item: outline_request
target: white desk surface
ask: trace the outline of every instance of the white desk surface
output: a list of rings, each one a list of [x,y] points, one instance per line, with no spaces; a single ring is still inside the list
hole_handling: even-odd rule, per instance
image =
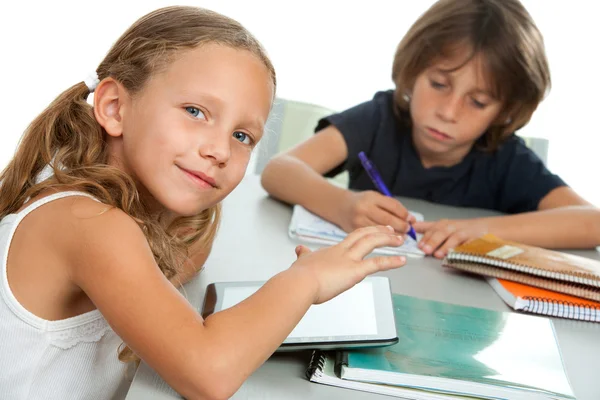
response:
[[[218,281],[266,280],[287,267],[296,259],[294,249],[297,244],[286,235],[291,215],[291,207],[269,198],[260,185],[258,176],[248,176],[224,202],[223,220],[212,251],[203,272],[184,287],[186,296],[193,305],[200,309],[207,284]],[[407,265],[401,269],[382,273],[390,278],[393,292],[445,302],[504,311],[511,311],[484,280],[442,268],[440,260],[428,257],[421,259],[409,258]],[[274,355],[245,382],[232,399],[347,399],[388,398],[384,396],[312,383],[306,379],[304,373],[310,357],[310,351]],[[567,372],[573,389],[578,400],[600,400],[600,386],[597,381],[600,377],[600,324],[555,318],[554,323]],[[136,374],[126,400],[163,400],[179,398],[149,366],[142,362]],[[423,213],[426,219],[474,217],[495,214],[488,211],[441,206],[413,199],[401,199],[407,208]],[[600,259],[598,251],[569,251],[590,258]]]

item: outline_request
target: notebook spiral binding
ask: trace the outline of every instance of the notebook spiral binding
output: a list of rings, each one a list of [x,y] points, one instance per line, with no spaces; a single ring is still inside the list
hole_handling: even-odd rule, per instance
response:
[[[446,258],[450,261],[461,261],[467,263],[483,263],[502,268],[545,278],[565,280],[571,283],[600,288],[600,281],[594,275],[573,271],[561,270],[563,271],[549,271],[514,262],[508,262],[493,258],[484,257],[470,253],[450,252]]]
[[[529,303],[523,310],[535,313],[573,319],[577,319],[594,322],[600,322],[600,307],[585,305],[577,303],[553,300],[536,297],[529,297],[524,297]]]
[[[307,369],[305,373],[308,380],[310,380],[312,376],[317,370],[322,371],[326,360],[325,353],[319,350],[313,350],[309,364]]]
[[[555,280],[529,275],[515,269],[509,270],[499,267],[479,264],[475,262],[450,261],[447,256],[442,265],[471,273],[503,279],[509,280],[554,291],[572,295],[595,301],[600,301],[600,288],[591,287],[580,284]]]

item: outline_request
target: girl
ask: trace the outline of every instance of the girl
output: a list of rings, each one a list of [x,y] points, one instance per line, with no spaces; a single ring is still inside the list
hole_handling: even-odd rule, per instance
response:
[[[506,239],[546,247],[592,247],[600,244],[600,212],[579,196],[558,177],[547,170],[541,161],[513,132],[525,125],[549,88],[550,77],[541,35],[524,7],[516,0],[439,0],[415,22],[399,45],[393,63],[392,77],[396,87],[394,91],[380,92],[370,101],[320,121],[316,129],[318,134],[284,154],[273,159],[264,170],[262,180],[264,188],[275,197],[290,203],[297,203],[348,231],[363,226],[386,224],[405,234],[414,222],[415,230],[424,234],[418,245],[424,252],[442,258],[452,248],[467,240],[489,232]],[[492,218],[416,223],[401,203],[376,192],[357,156],[363,150],[380,171],[384,181],[394,195],[413,197],[448,205],[492,209],[514,215]],[[322,176],[333,176],[343,170],[349,170],[351,191],[331,185]]]
[[[0,393],[7,398],[109,399],[123,398],[128,386],[124,362],[143,358],[177,391],[188,398],[228,398],[289,334],[311,304],[323,302],[348,289],[372,272],[402,266],[403,257],[363,258],[377,246],[398,245],[402,241],[389,226],[360,229],[337,246],[312,253],[302,247],[295,249],[299,259],[287,270],[273,277],[254,295],[237,306],[203,320],[168,280],[182,282],[194,274],[207,257],[219,219],[219,203],[242,179],[252,150],[261,138],[275,92],[275,71],[258,41],[237,22],[215,13],[192,7],[169,7],[146,15],[124,32],[97,69],[97,76],[65,91],[30,125],[13,160],[3,172],[0,193],[0,244],[3,256],[0,271]],[[94,91],[93,109],[85,100]]]

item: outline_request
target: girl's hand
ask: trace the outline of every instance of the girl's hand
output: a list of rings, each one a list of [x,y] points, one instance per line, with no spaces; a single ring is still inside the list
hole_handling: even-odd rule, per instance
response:
[[[424,235],[417,246],[426,254],[435,256],[437,258],[444,258],[450,250],[469,240],[477,238],[489,232],[486,221],[480,219],[466,220],[449,220],[443,219],[443,220],[431,222],[416,222],[413,226],[417,233],[421,233]]]
[[[393,246],[399,246],[403,243],[403,239],[397,235],[391,227],[379,226],[373,226],[359,229],[349,234],[343,241],[336,245],[318,250],[313,252],[304,246],[297,246],[296,251],[298,258],[291,268],[297,268],[302,269],[313,276],[316,284],[316,293],[314,304],[322,303],[349,289],[361,281],[368,275],[373,273],[403,266],[406,261],[405,257],[399,256],[380,256],[364,259],[369,254],[378,247]]]
[[[396,232],[404,234],[409,231],[409,223],[413,224],[416,220],[398,200],[381,194],[375,191],[364,191],[360,192],[349,192],[348,200],[341,206],[340,211],[341,217],[337,224],[345,231],[350,232],[358,228],[367,226],[384,225],[393,227]]]

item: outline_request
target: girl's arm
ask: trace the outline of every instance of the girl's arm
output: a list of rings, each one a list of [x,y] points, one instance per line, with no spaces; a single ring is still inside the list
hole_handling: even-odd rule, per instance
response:
[[[468,240],[478,237],[486,233],[491,233],[501,238],[508,240],[545,248],[592,248],[600,245],[600,210],[583,199],[569,187],[560,187],[553,190],[540,201],[538,211],[506,216],[483,218],[468,220],[445,220],[434,222],[423,222],[415,224],[415,230],[425,233],[419,245],[427,254],[432,254],[440,258],[445,256],[449,250]]]
[[[331,124],[319,133],[285,153],[275,157],[268,163],[263,172],[261,182],[266,191],[274,197],[288,203],[301,205],[310,211],[350,232],[359,227],[378,225],[391,225],[397,232],[404,233],[409,229],[408,222],[413,222],[414,218],[409,215],[405,207],[397,200],[373,191],[356,193],[331,184],[323,175],[342,163],[348,158],[348,151],[345,140],[339,130]]]
[[[405,260],[401,257],[378,257],[362,260],[376,247],[401,244],[401,240],[388,228],[366,228],[350,235],[339,245],[308,254],[308,250],[298,250],[300,257],[291,268],[274,276],[254,295],[232,308],[215,314],[204,320],[164,276],[157,266],[145,237],[136,223],[120,210],[114,208],[104,213],[106,206],[85,198],[86,215],[95,216],[91,218],[72,217],[67,223],[71,227],[64,237],[64,252],[72,282],[86,293],[116,332],[130,348],[162,376],[174,389],[187,398],[229,398],[249,375],[263,363],[285,338],[313,303],[324,301],[356,284],[368,274],[402,265]]]
[[[190,256],[183,264],[181,272],[172,277],[170,280],[177,288],[188,282],[198,274],[203,268],[210,254],[211,248],[204,247],[196,243],[190,250]]]

